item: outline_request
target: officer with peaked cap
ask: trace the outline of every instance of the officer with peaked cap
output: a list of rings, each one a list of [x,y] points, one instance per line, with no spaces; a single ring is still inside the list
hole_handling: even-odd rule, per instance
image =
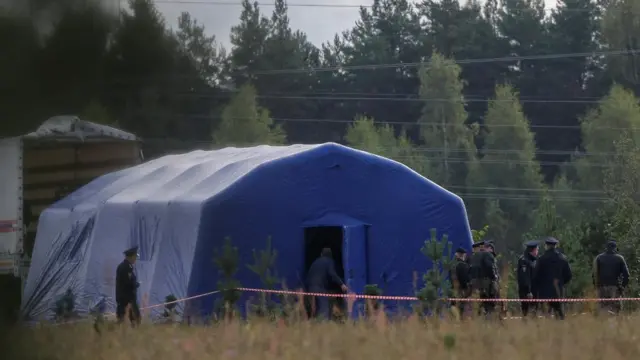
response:
[[[483,282],[484,296],[481,292],[481,298],[491,299],[500,298],[500,273],[498,267],[497,255],[495,251],[495,245],[492,239],[484,242],[484,249],[487,256],[483,262],[484,270],[480,272],[485,273]],[[488,314],[492,313],[495,309],[496,305],[496,301],[486,301],[482,303],[485,311]],[[506,311],[506,303],[502,302],[501,305],[503,311]]]
[[[495,249],[495,245],[493,240],[488,240],[484,242],[484,246],[485,250],[492,254],[492,255],[496,256]]]
[[[617,253],[617,244],[614,240],[610,240],[606,246],[606,251],[600,254],[595,258],[593,266],[593,281],[598,293],[598,297],[602,299],[611,299],[621,297],[629,281],[629,272],[627,264],[623,256]],[[611,302],[613,301],[605,302],[601,302],[601,308],[608,308],[613,312],[617,314],[621,310],[621,305],[619,301]]]
[[[455,265],[450,273],[450,277],[455,296],[459,298],[467,298],[471,296],[471,286],[469,266],[465,260],[467,251],[461,247],[455,251]],[[458,306],[461,316],[465,313],[465,309],[467,306],[467,302],[459,302]]]
[[[486,241],[477,242],[478,246],[478,251],[472,255],[470,274],[471,272],[472,291],[477,292],[479,297],[482,299],[495,298],[493,286],[494,282],[497,281],[497,273],[495,263],[495,258],[491,253],[486,250],[487,244],[491,247],[491,243]],[[484,301],[479,309],[479,314],[483,312],[488,313],[492,312],[495,303]]]
[[[118,266],[116,272],[116,315],[119,323],[123,322],[128,312],[131,323],[135,326],[140,323],[141,317],[139,307],[137,300],[137,290],[139,286],[134,266],[138,257],[138,248],[137,246],[124,251],[125,259]]]
[[[538,253],[538,241],[530,241],[525,244],[525,252],[519,257],[517,265],[517,277],[519,298],[524,299],[533,299],[537,293],[533,287],[533,272],[536,264]],[[530,309],[535,311],[537,303],[522,301],[521,304],[522,317],[526,317],[528,314]]]
[[[482,256],[481,254],[484,250],[484,241],[479,241],[472,245],[473,252],[470,258],[470,276],[472,284],[474,291],[478,289],[476,282],[479,278],[479,272],[481,261]]]
[[[469,266],[470,268],[471,264],[471,259],[473,255],[474,254],[478,252],[481,245],[481,242],[476,242],[472,244],[472,253],[469,255],[465,257],[465,260]]]
[[[572,280],[572,272],[568,261],[564,255],[557,250],[558,240],[552,237],[547,237],[545,240],[546,249],[543,255],[540,256],[534,268],[533,282],[533,286],[537,291],[540,299],[562,299],[564,296],[564,287]],[[549,306],[558,319],[564,319],[564,312],[562,302],[558,301],[549,301]]]

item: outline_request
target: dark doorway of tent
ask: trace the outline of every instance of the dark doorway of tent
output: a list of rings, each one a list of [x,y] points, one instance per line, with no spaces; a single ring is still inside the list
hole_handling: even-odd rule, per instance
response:
[[[343,248],[343,228],[339,226],[318,226],[316,227],[309,227],[305,228],[305,266],[304,277],[306,278],[308,271],[314,261],[320,256],[323,249],[327,248],[331,249],[336,270],[337,275],[346,282],[344,275]],[[332,314],[336,317],[346,309],[346,304],[343,298],[336,297],[331,299],[331,304]],[[341,291],[340,287],[332,283],[327,292],[339,294]],[[312,298],[308,297],[305,302],[307,313],[311,317],[312,309],[311,304]]]
[[[327,248],[331,249],[337,274],[349,288],[351,292],[362,294],[367,283],[368,264],[367,257],[367,239],[368,227],[364,225],[355,225],[353,226],[324,226],[306,227],[304,235],[305,239],[305,262],[304,275],[305,279],[311,264],[321,255],[322,249]],[[338,318],[351,315],[346,313],[347,308],[345,299],[341,297],[333,297],[331,302],[333,313]],[[338,285],[333,285],[327,292],[338,294],[342,292]],[[308,314],[311,314],[311,299],[307,299],[306,304]]]

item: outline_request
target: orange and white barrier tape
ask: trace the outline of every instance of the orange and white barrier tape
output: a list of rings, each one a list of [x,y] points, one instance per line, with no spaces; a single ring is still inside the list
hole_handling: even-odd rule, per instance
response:
[[[276,290],[249,288],[236,288],[240,291],[269,293],[285,295],[321,296],[328,297],[341,297],[361,299],[386,300],[407,301],[415,301],[420,300],[414,296],[396,296],[374,295],[365,295],[349,293],[347,294],[323,293],[317,293],[296,291]],[[640,298],[635,298],[630,297],[626,298],[563,298],[555,299],[501,298],[490,299],[470,298],[447,298],[442,300],[446,301],[469,302],[485,302],[489,301],[494,302],[599,302],[622,301],[640,301]]]
[[[284,295],[314,296],[331,297],[344,297],[360,299],[392,300],[403,301],[414,301],[419,299],[417,297],[407,296],[383,296],[365,295],[350,293],[346,294],[326,293],[318,293],[297,291],[275,290],[262,289],[252,288],[237,288],[238,291],[255,292],[270,293]]]
[[[175,304],[188,301],[195,299],[204,297],[216,294],[221,292],[218,290],[201,294],[189,297],[183,298],[168,302],[161,303],[153,305],[142,307],[141,306],[140,310],[145,310],[154,308],[161,307],[172,304]]]
[[[251,288],[236,288],[237,291],[260,293],[267,293],[283,295],[308,296],[335,297],[340,297],[354,299],[388,300],[395,301],[418,301],[419,299],[415,296],[399,296],[377,295],[369,295],[350,293],[345,294],[329,293],[321,293],[298,291]],[[453,298],[439,299],[448,302],[530,302],[536,303],[553,302],[566,302],[570,303],[589,302],[610,302],[623,301],[627,302],[634,301],[640,301],[640,297],[623,297],[621,298],[561,298],[557,299],[499,298],[492,299],[470,298]],[[146,310],[184,302],[217,294],[222,291],[218,290],[170,301],[142,307],[139,310]],[[113,313],[107,313],[103,316],[111,316],[116,315]],[[64,324],[74,323],[79,321],[64,322]]]

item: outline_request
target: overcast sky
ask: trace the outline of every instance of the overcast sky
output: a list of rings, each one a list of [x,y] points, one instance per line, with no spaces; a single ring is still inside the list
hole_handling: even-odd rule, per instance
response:
[[[370,5],[374,0],[296,0],[290,2],[289,10],[290,24],[293,29],[299,29],[305,32],[311,42],[317,45],[333,38],[336,33],[350,28],[358,17],[358,5]],[[239,4],[241,0],[194,0],[190,3],[186,0],[156,0],[158,8],[164,15],[169,25],[175,26],[175,20],[181,12],[187,11],[200,22],[204,24],[209,33],[214,34],[219,41],[228,47],[230,28],[238,23],[241,10],[241,5],[228,5],[210,4],[218,2],[235,3]],[[354,5],[354,7],[330,7],[294,6],[300,4]],[[269,16],[273,10],[273,6],[267,5],[260,5],[261,10]],[[272,0],[259,1],[260,4],[273,4]]]
[[[371,5],[374,0],[290,0],[289,7],[290,24],[293,29],[299,29],[305,32],[312,43],[319,45],[326,41],[332,40],[335,34],[344,30],[350,29],[358,18],[358,5]],[[204,24],[208,32],[215,35],[217,40],[229,48],[229,32],[232,26],[238,23],[241,10],[240,0],[155,0],[159,9],[163,14],[170,26],[175,26],[177,18],[181,12],[187,11],[200,22]],[[273,7],[265,4],[272,4],[273,0],[258,1],[264,13],[271,15]],[[352,7],[330,7],[337,4],[354,6]],[[555,4],[555,0],[547,0],[548,7]],[[308,6],[294,6],[297,4],[303,4]],[[228,3],[234,3],[239,5],[233,5]],[[227,3],[222,5],[218,3]]]

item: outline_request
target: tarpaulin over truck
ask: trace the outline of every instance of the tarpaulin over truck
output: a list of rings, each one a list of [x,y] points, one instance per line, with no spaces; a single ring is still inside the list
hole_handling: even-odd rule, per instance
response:
[[[142,159],[139,139],[135,135],[112,127],[83,120],[75,116],[55,116],[45,121],[33,132],[21,136],[0,139],[0,170],[3,174],[0,178],[0,274],[23,275],[21,270],[28,261],[28,256],[31,252],[38,220],[41,211],[69,193],[99,176],[107,173],[140,163]]]

